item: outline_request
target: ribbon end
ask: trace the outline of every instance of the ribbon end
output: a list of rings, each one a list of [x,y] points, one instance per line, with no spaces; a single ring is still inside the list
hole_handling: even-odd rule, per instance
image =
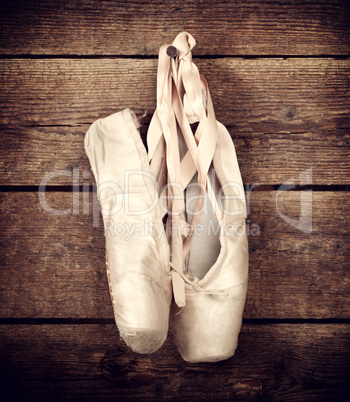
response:
[[[183,308],[186,306],[185,293],[185,285],[184,281],[179,274],[175,271],[173,271],[172,274],[172,282],[174,299],[176,304],[179,308]]]

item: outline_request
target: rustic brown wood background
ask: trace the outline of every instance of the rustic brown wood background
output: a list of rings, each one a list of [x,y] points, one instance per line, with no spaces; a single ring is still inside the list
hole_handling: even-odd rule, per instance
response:
[[[181,400],[328,401],[349,400],[350,388],[349,208],[350,164],[350,9],[347,0],[308,0],[184,1],[2,0],[0,6],[0,54],[1,84],[0,98],[1,156],[0,166],[1,250],[0,292],[1,400],[84,400],[89,401],[126,400]],[[158,47],[162,44],[171,42],[182,29],[190,32],[197,40],[194,55],[199,68],[209,81],[218,119],[227,125],[235,144],[244,181],[247,186],[259,183],[250,194],[250,224],[260,225],[260,236],[250,235],[250,274],[248,296],[238,350],[233,358],[216,364],[188,364],[178,355],[171,334],[160,351],[148,356],[136,355],[120,341],[113,317],[105,273],[103,231],[101,223],[93,225],[93,217],[97,217],[92,188],[93,180],[83,148],[84,133],[94,120],[130,106],[140,116],[146,111],[144,134],[155,104],[155,85]],[[285,222],[277,212],[276,199],[278,187],[292,177],[299,186],[299,173],[312,168],[312,185],[281,193],[278,200],[279,211],[296,220],[300,214],[300,201],[304,191],[312,191],[312,234],[304,233]],[[46,175],[59,169],[73,173],[51,178],[46,196],[49,206],[60,209],[72,208],[72,199],[80,201],[78,209],[60,216],[46,212],[39,203],[38,187]],[[72,184],[80,187],[72,196]]]

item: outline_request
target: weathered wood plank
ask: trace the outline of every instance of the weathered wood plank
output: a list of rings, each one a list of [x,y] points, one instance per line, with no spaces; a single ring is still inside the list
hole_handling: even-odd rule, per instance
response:
[[[5,325],[0,328],[2,351],[0,366],[3,394],[7,391],[13,396],[24,396],[37,400],[115,400],[116,395],[124,400],[146,399],[151,400],[232,400],[267,400],[312,401],[343,400],[349,391],[350,365],[348,326],[340,324],[336,325],[299,324],[261,325],[244,324],[240,336],[239,346],[234,357],[226,361],[208,364],[189,364],[184,362],[178,354],[171,335],[160,350],[151,355],[136,355],[119,338],[115,325]]]
[[[348,82],[350,71],[350,61],[320,58],[315,59],[291,58],[245,59],[226,58],[222,59],[197,59],[196,63],[201,72],[208,80],[212,95],[217,117],[223,124],[242,129],[246,132],[289,132],[293,129],[298,132],[320,128],[320,124],[328,124],[329,129],[348,128],[349,97]],[[73,125],[91,122],[97,118],[124,108],[129,107],[142,115],[145,110],[150,114],[154,111],[156,99],[156,82],[157,60],[117,59],[33,59],[0,60],[2,90],[0,99],[1,105],[0,124],[14,126]]]
[[[299,174],[308,169],[313,168],[312,184],[316,185],[337,184],[350,184],[350,166],[348,162],[350,155],[350,130],[336,129],[332,132],[328,131],[309,130],[305,132],[291,131],[287,133],[256,132],[250,133],[235,127],[228,127],[235,146],[243,180],[245,184],[280,184],[291,178],[299,179]],[[1,185],[38,185],[54,171],[65,170],[67,175],[51,175],[48,185],[72,185],[73,168],[79,178],[79,183],[95,183],[83,145],[84,136],[90,124],[83,124],[78,126],[50,127],[29,127],[7,128],[2,129],[3,141],[0,145],[1,153],[0,167]],[[141,127],[141,133],[145,141],[148,125]]]
[[[180,31],[187,30],[198,40],[197,54],[224,55],[278,55],[294,55],[349,54],[350,49],[349,10],[348,2],[344,0],[332,2],[305,0],[298,2],[290,0],[277,3],[272,0],[224,1],[167,1],[161,0],[149,2],[144,0],[130,2],[120,1],[93,1],[85,0],[73,3],[67,0],[57,2],[19,0],[15,1],[2,1],[0,9],[0,54],[47,54],[112,55],[156,55],[161,44],[171,42]]]
[[[236,127],[228,127],[235,145],[242,176],[245,184],[280,184],[291,178],[298,180],[299,176],[303,171],[312,168],[312,184],[316,185],[335,184],[350,184],[350,166],[348,162],[350,155],[350,130],[336,129],[332,132],[325,131],[317,132],[312,131],[283,133],[259,132],[249,133]],[[53,172],[62,170],[67,171],[65,175],[53,174],[47,184],[52,185],[73,185],[73,169],[79,180],[79,184],[95,182],[83,145],[84,136],[90,124],[83,124],[75,126],[53,127],[32,127],[6,128],[2,129],[3,141],[0,145],[1,152],[0,169],[0,185],[38,185]],[[145,141],[148,125],[141,127],[141,133]]]
[[[242,60],[229,58],[220,60],[198,60],[199,69],[209,80],[218,119],[228,126],[236,144],[245,183],[277,184],[299,174],[302,170],[313,167],[313,184],[344,184],[349,183],[350,103],[348,87],[350,68],[350,62],[346,60],[318,59],[270,59]],[[148,122],[155,107],[156,60],[109,59],[99,60],[66,60],[9,60],[0,62],[2,89],[0,96],[0,123],[2,130],[0,173],[2,184],[39,184],[44,175],[55,170],[78,167],[82,170],[88,169],[88,162],[83,150],[83,137],[89,125],[96,119],[121,110],[129,106],[140,116],[147,110],[147,116],[143,121]],[[51,184],[70,183],[69,177],[52,179]]]
[[[251,193],[249,223],[250,271],[248,294],[244,318],[349,318],[350,304],[349,289],[350,245],[349,239],[350,225],[349,214],[350,198],[348,193],[313,192],[312,234],[304,233],[287,223],[280,214],[297,220],[300,214],[300,192],[285,192],[280,195],[278,201],[278,212],[276,206],[276,192],[253,192]],[[0,243],[3,262],[0,274],[0,317],[4,317],[113,318],[105,271],[104,241],[102,223],[94,229],[91,200],[84,205],[91,212],[83,214],[84,202],[80,197],[80,208],[76,215],[58,216],[44,211],[39,203],[37,193],[1,193],[0,198],[1,202]],[[72,207],[72,194],[51,192],[46,194],[50,206],[61,210]],[[311,214],[310,206],[303,205],[304,210]]]

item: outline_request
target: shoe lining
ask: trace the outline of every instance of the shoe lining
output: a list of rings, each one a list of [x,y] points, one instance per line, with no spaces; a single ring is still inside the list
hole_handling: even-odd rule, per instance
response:
[[[217,216],[206,192],[205,194],[202,212],[194,231],[193,237],[189,254],[185,265],[185,269],[189,276],[202,279],[216,262],[221,249],[221,245],[219,237],[220,230]],[[198,197],[197,173],[185,191],[186,211],[185,216],[187,223],[191,223],[192,217],[191,211],[193,212],[197,195]],[[210,167],[208,176],[215,191],[217,198],[219,190],[219,183],[213,167]]]

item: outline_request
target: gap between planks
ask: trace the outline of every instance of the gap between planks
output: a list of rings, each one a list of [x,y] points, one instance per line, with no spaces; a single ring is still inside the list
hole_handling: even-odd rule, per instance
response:
[[[244,184],[244,190],[257,192],[258,191],[306,191],[329,192],[350,192],[350,185],[297,185],[290,187],[287,185],[280,184],[262,185],[251,188],[249,184]],[[96,184],[89,184],[87,185],[72,186],[68,185],[46,185],[44,191],[55,192],[96,192]],[[0,192],[41,192],[40,186],[34,185],[0,185]]]
[[[142,60],[153,59],[158,59],[158,55],[140,55],[126,54],[120,55],[114,54],[108,55],[98,54],[90,55],[68,54],[63,55],[55,54],[47,54],[43,55],[37,54],[8,54],[4,55],[0,55],[0,60],[15,59],[138,59]],[[346,54],[344,55],[330,54],[308,55],[277,54],[269,55],[258,54],[248,55],[230,54],[224,55],[206,54],[208,55],[193,55],[193,59],[223,59],[227,58],[246,59],[262,59],[281,58],[285,60],[290,59],[316,59],[323,58],[341,60],[346,60],[350,59],[350,55]]]
[[[0,325],[110,325],[115,324],[115,320],[112,318],[43,318],[30,318],[26,317],[24,318],[0,318]],[[243,319],[243,324],[258,325],[288,325],[293,324],[297,325],[301,324],[320,325],[346,324],[350,324],[350,318],[343,318],[335,319],[331,318],[319,319],[297,319],[261,318],[251,319]]]

